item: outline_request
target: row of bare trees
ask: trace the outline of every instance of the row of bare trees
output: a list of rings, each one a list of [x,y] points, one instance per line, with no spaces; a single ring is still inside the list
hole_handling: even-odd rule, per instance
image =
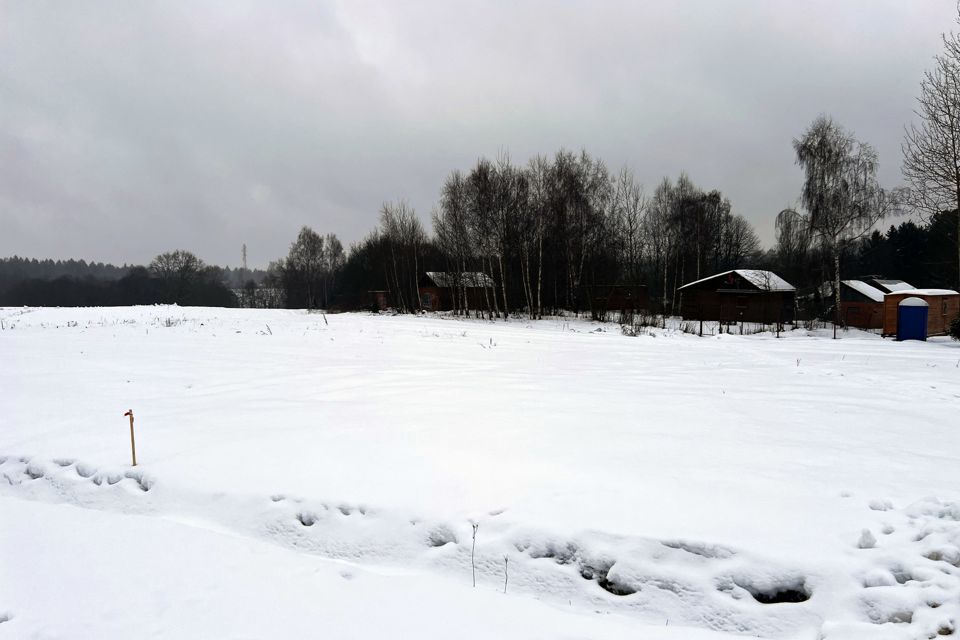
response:
[[[471,274],[479,270],[492,275],[498,286],[486,313],[503,317],[522,309],[533,318],[558,309],[583,310],[592,306],[591,293],[599,286],[650,283],[664,307],[672,306],[677,286],[716,269],[739,265],[759,251],[758,237],[744,218],[732,213],[729,201],[718,191],[703,192],[682,174],[676,182],[664,178],[650,197],[628,168],[612,174],[603,162],[582,151],[578,155],[562,149],[551,158],[538,156],[519,167],[503,155],[495,162],[481,158],[469,172],[453,171],[443,183],[440,201],[432,215],[437,247],[445,260],[445,271],[461,277],[463,290],[457,298],[465,302]]]
[[[311,309],[326,308],[330,305],[337,283],[337,277],[346,261],[346,256],[342,245],[336,235],[331,233],[322,236],[308,226],[304,226],[300,230],[287,255],[270,266],[273,283],[283,289],[287,306]]]

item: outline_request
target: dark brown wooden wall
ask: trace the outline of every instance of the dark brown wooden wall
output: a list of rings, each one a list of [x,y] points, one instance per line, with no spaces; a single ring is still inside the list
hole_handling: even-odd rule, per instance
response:
[[[882,302],[850,301],[845,301],[841,300],[841,313],[844,324],[852,327],[868,329],[879,329],[883,327],[884,313],[884,306]]]
[[[777,322],[789,322],[793,320],[794,310],[794,292],[726,291],[692,289],[683,291],[681,314],[684,319],[702,320],[717,320],[727,322],[737,322],[741,321],[771,324]]]

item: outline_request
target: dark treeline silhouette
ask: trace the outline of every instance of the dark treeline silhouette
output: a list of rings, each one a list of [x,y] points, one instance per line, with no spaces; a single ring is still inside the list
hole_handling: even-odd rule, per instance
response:
[[[850,259],[851,265],[848,271],[851,276],[863,274],[892,274],[918,287],[953,288],[958,280],[958,265],[953,254],[957,243],[957,212],[941,212],[932,216],[928,222],[905,221],[896,226],[891,225],[885,233],[876,231],[856,245]]]
[[[179,250],[158,255],[149,266],[116,266],[76,261],[29,260],[17,257],[0,260],[0,304],[10,306],[109,306],[166,303],[205,306],[237,306],[238,298],[228,286],[228,273],[221,268],[207,265],[190,252]]]
[[[100,262],[88,262],[84,260],[74,260],[30,259],[17,256],[6,258],[0,258],[0,292],[7,290],[16,284],[25,280],[51,280],[63,277],[78,279],[92,278],[98,280],[115,281],[127,274],[131,267],[127,265],[117,266]]]

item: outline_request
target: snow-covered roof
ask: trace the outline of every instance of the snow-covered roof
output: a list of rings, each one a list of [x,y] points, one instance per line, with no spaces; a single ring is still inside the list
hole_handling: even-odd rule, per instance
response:
[[[432,271],[425,274],[439,287],[452,287],[456,286],[479,287],[493,287],[495,284],[492,278],[483,272],[464,272],[460,273],[450,272],[438,272]]]
[[[884,292],[860,280],[843,280],[842,283],[847,286],[875,302],[883,302]]]
[[[913,296],[935,296],[960,295],[956,290],[944,289],[926,288],[928,289],[909,289],[896,291],[897,294],[905,294]]]
[[[758,288],[765,291],[796,291],[794,287],[775,273],[766,270],[748,269],[734,269],[707,277],[693,282],[687,283],[678,289],[682,289],[696,285],[732,273],[736,273]]]
[[[890,293],[897,293],[908,290],[914,289],[914,286],[902,280],[894,279],[873,279],[873,282],[881,288]]]

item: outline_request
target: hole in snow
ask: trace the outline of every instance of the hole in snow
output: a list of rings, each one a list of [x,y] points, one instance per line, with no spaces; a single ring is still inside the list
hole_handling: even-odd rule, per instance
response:
[[[960,549],[951,545],[929,550],[924,556],[928,559],[937,562],[945,562],[956,567],[960,567]]]
[[[762,587],[747,581],[735,581],[736,584],[746,590],[758,603],[765,604],[800,603],[809,600],[811,594],[802,578],[797,580]]]
[[[902,610],[891,613],[886,621],[892,623],[910,624],[913,620],[913,612],[908,610]]]
[[[620,596],[626,596],[636,593],[636,589],[609,579],[608,575],[613,563],[602,562],[590,564],[581,564],[580,569],[580,573],[583,578],[590,580],[595,580],[600,587],[609,593]]]
[[[891,567],[891,572],[895,579],[897,583],[904,584],[912,580],[916,579],[909,571],[904,568],[899,566]]]
[[[298,520],[302,525],[307,527],[312,526],[317,522],[317,518],[315,514],[308,512],[301,512],[296,515]]]
[[[454,532],[449,527],[441,525],[431,530],[428,535],[428,544],[432,547],[441,547],[447,544],[452,543],[456,544],[458,540]]]
[[[126,477],[135,481],[138,485],[142,492],[146,492],[150,490],[153,484],[153,481],[142,474],[138,472],[131,471],[127,471],[125,475]]]
[[[530,557],[535,559],[544,558],[553,559],[558,565],[564,565],[572,563],[576,558],[579,552],[579,548],[572,542],[561,543],[553,541],[549,541],[541,545],[531,545],[526,549]],[[608,570],[610,565],[607,565],[606,570]]]
[[[38,479],[44,477],[44,470],[39,466],[32,464],[28,464],[24,471],[24,473],[32,479]]]

